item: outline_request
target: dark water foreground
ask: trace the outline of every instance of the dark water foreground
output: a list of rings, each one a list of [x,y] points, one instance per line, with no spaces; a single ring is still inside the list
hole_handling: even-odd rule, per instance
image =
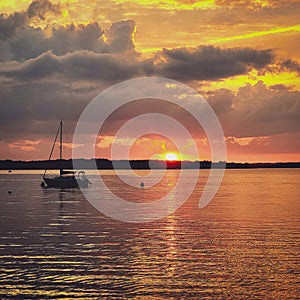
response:
[[[93,208],[79,191],[42,190],[39,186],[41,175],[1,172],[0,179],[0,298],[40,299],[55,298],[82,299],[118,299],[122,298],[145,299],[299,299],[300,254],[299,250],[300,208],[300,169],[264,169],[259,170],[227,170],[222,186],[214,200],[206,207],[200,210],[197,205],[208,170],[204,170],[194,194],[176,213],[159,221],[141,224],[127,224],[108,218]],[[157,194],[165,192],[174,184],[178,171],[168,170],[166,177],[153,193]],[[109,184],[118,190],[120,182],[107,170],[105,175]],[[133,191],[123,189],[129,199]],[[97,192],[97,187],[91,186],[91,192]],[[149,196],[152,191],[140,191]],[[132,194],[134,199],[139,196]]]

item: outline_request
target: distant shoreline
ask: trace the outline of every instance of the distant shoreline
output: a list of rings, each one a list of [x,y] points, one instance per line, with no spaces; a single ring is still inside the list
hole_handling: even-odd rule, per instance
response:
[[[138,170],[157,169],[210,169],[213,164],[214,168],[224,168],[224,162],[214,163],[210,161],[167,161],[155,160],[151,161],[147,160],[133,160],[129,161],[123,160],[113,161],[106,159],[96,159],[96,169],[93,159],[76,159],[76,167],[87,170],[92,169],[104,170],[117,169],[134,169]],[[72,159],[66,160],[59,160],[25,161],[0,160],[0,170],[42,170],[73,169]],[[243,169],[266,168],[300,168],[300,162],[287,162],[265,163],[244,163],[226,162],[226,169]]]

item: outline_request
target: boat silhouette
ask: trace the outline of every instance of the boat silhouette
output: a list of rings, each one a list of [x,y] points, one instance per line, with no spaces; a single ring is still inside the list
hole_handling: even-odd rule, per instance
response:
[[[57,188],[61,189],[78,188],[87,188],[90,183],[84,171],[76,172],[72,170],[64,170],[61,168],[58,176],[53,176],[47,175],[47,169],[45,169],[42,180],[41,187],[46,188]],[[61,121],[58,128],[50,154],[48,160],[51,160],[52,155],[56,144],[59,136],[59,139],[60,161],[62,161],[63,157],[63,122]]]

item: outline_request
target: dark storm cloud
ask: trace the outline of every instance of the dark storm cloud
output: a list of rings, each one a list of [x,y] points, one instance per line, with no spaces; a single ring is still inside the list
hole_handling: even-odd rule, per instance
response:
[[[161,69],[161,74],[167,77],[182,80],[217,80],[219,79],[237,75],[246,74],[251,68],[260,69],[273,62],[274,59],[274,55],[271,50],[257,50],[249,48],[237,48],[225,49],[212,46],[200,46],[195,49],[182,48],[169,50],[165,49],[162,53],[163,61],[159,66]]]

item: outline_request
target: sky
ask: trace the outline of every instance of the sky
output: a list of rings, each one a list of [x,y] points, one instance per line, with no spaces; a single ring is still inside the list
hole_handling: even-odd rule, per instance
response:
[[[206,99],[217,115],[224,131],[227,148],[227,161],[244,162],[274,162],[300,161],[300,50],[300,1],[264,0],[206,0],[202,1],[186,0],[111,0],[65,0],[59,1],[51,0],[1,0],[0,8],[0,159],[30,160],[47,159],[59,121],[64,119],[64,151],[66,158],[71,158],[72,136],[76,123],[84,109],[94,97],[107,88],[129,79],[154,76],[176,80],[193,88]],[[187,121],[188,117],[183,111],[164,106],[152,99],[139,104],[121,108],[111,116],[99,133],[96,148],[96,157],[111,158],[112,143],[118,144],[117,159],[125,158],[123,148],[130,146],[130,159],[163,158],[167,152],[181,152],[180,159],[211,159],[210,148],[205,132]],[[182,136],[180,147],[169,138],[152,132],[157,120],[144,120],[148,133],[133,141],[131,134],[115,140],[116,131],[132,118],[148,111],[173,115],[188,128],[199,151],[199,158],[189,152],[191,139]],[[72,145],[79,148],[85,145]],[[199,109],[195,103],[195,110]]]

